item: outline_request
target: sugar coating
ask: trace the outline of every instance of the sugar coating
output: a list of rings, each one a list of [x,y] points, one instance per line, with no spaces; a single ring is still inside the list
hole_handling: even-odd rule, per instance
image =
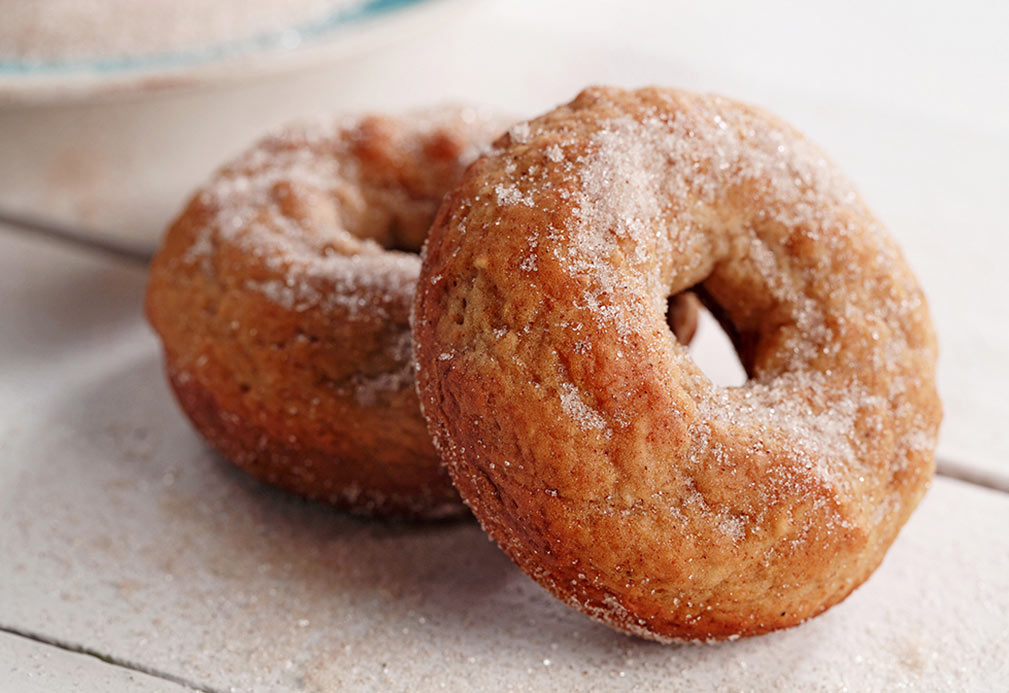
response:
[[[247,279],[243,287],[261,294],[283,309],[298,312],[318,310],[345,320],[370,322],[385,318],[411,302],[420,264],[417,252],[441,195],[433,194],[417,200],[425,190],[409,190],[408,182],[373,174],[366,154],[356,151],[359,141],[377,132],[390,140],[381,144],[404,160],[424,158],[423,146],[432,139],[449,138],[454,149],[448,167],[457,170],[477,157],[502,122],[483,110],[467,107],[446,107],[414,112],[397,121],[346,116],[328,124],[319,121],[288,126],[274,133],[225,168],[196,197],[210,212],[212,219],[193,239],[185,255],[211,275],[217,270],[207,261],[218,258],[223,245],[256,259],[269,273],[269,279]],[[390,385],[397,381],[405,389],[413,388],[413,380],[401,374],[409,370],[409,330],[402,330],[384,344],[393,369],[373,376]],[[413,237],[394,238],[393,229],[402,224],[412,225]],[[375,167],[403,165],[379,160]],[[406,252],[386,247],[404,245]],[[374,400],[367,392],[362,399]]]
[[[422,406],[454,480],[482,524],[522,568],[561,599],[618,628],[657,639],[722,639],[795,625],[841,600],[871,573],[928,486],[940,414],[935,388],[935,338],[921,291],[892,241],[836,166],[795,130],[767,113],[723,98],[659,89],[632,91],[587,89],[574,102],[510,130],[491,155],[471,171],[432,231],[414,308],[415,345]],[[729,329],[750,379],[741,387],[717,387],[698,369],[664,324],[668,296],[695,287]],[[496,328],[510,336],[491,341]]]
[[[586,430],[604,429],[608,426],[604,417],[585,403],[582,396],[574,386],[568,383],[563,383],[560,395],[562,408],[567,415],[577,422],[580,427]]]

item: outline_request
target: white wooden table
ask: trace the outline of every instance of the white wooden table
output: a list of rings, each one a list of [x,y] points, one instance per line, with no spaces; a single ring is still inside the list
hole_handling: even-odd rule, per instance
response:
[[[809,4],[682,3],[482,2],[440,29],[332,71],[309,74],[299,88],[318,90],[325,104],[389,109],[447,99],[474,100],[529,114],[565,100],[587,83],[666,84],[721,92],[765,105],[797,124],[840,161],[899,240],[926,289],[941,337],[940,383],[946,412],[936,482],[875,575],[848,600],[816,620],[787,631],[725,645],[665,647],[617,635],[556,603],[509,563],[473,523],[415,527],[358,520],[256,484],[208,451],[179,413],[162,379],[158,344],[140,314],[145,275],[142,259],[121,254],[94,228],[71,228],[69,236],[0,224],[0,690],[519,690],[1009,690],[1009,338],[1006,201],[1009,197],[1009,58],[1003,37],[1009,18],[1003,5],[972,0],[955,7],[858,2],[826,10]],[[706,323],[695,350],[708,372],[726,374],[734,367],[723,338]],[[166,199],[148,221],[160,227],[165,211],[182,203],[178,172],[165,171]],[[117,210],[100,208],[98,218],[114,222]],[[319,89],[329,79],[338,95]]]

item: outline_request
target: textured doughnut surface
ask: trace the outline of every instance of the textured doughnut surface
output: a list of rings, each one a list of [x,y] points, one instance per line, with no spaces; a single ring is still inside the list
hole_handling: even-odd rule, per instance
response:
[[[256,476],[297,493],[363,511],[431,517],[453,516],[464,510],[433,448],[419,412],[413,377],[408,314],[420,262],[417,254],[443,195],[505,123],[467,108],[396,119],[376,116],[341,120],[330,126],[292,127],[269,137],[216,174],[171,227],[152,265],[146,305],[149,319],[163,340],[168,377],[180,403],[202,435],[227,457]]]
[[[791,127],[760,110],[722,98],[657,88],[635,91],[595,88],[540,118],[513,127],[446,198],[431,231],[414,306],[414,343],[422,408],[456,485],[483,526],[521,568],[560,599],[617,629],[658,640],[735,638],[795,625],[839,602],[870,575],[929,485],[941,409],[934,383],[936,343],[923,294],[892,240],[831,162]],[[695,286],[729,331],[750,379],[741,387],[717,387],[700,371],[666,326],[666,297]]]

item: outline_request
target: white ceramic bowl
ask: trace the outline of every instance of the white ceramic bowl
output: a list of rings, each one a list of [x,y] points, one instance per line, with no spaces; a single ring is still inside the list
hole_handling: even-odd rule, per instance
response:
[[[188,195],[211,171],[271,127],[293,118],[373,105],[377,88],[374,70],[362,69],[369,55],[384,46],[411,39],[417,32],[446,22],[464,6],[466,0],[370,0],[353,11],[295,31],[281,27],[274,37],[143,59],[86,60],[61,64],[21,65],[0,59],[0,217],[58,227],[139,252],[148,252]]]

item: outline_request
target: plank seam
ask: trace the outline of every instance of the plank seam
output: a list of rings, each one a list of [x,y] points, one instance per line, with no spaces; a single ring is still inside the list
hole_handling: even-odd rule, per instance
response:
[[[97,252],[136,264],[148,264],[152,255],[150,251],[138,245],[119,243],[105,239],[89,237],[84,233],[68,227],[33,218],[10,214],[0,210],[0,223],[15,231],[27,234],[32,233],[65,243],[69,243],[92,252]]]
[[[45,645],[66,651],[91,657],[113,666],[165,680],[201,693],[226,693],[222,690],[206,686],[168,672],[138,664],[125,659],[105,654],[91,648],[48,636],[32,631],[0,624],[0,632],[30,640]]]

